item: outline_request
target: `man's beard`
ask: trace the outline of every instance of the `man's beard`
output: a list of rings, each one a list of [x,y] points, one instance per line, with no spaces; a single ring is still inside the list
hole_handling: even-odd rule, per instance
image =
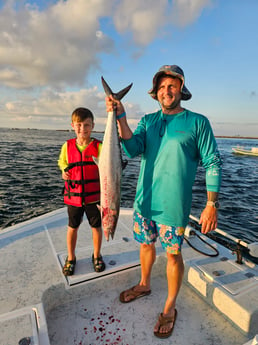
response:
[[[163,102],[161,102],[162,109],[167,110],[173,110],[177,108],[180,104],[180,100],[175,99],[171,104],[167,105]]]

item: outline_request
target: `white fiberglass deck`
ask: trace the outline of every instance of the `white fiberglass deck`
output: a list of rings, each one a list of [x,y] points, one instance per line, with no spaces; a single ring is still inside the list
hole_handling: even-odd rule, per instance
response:
[[[164,304],[167,290],[165,272],[166,259],[159,245],[157,251],[158,257],[153,270],[151,295],[128,304],[120,304],[118,297],[121,291],[137,283],[140,277],[138,245],[132,238],[132,209],[122,209],[114,241],[107,242],[103,237],[102,254],[107,266],[105,271],[97,274],[93,270],[91,262],[92,248],[91,232],[86,221],[80,227],[76,254],[77,264],[74,277],[65,278],[62,273],[62,265],[66,255],[66,232],[67,224],[66,207],[48,214],[9,228],[0,233],[1,286],[0,293],[0,344],[15,345],[22,339],[36,345],[77,345],[110,344],[136,345],[145,344],[232,345],[243,345],[258,332],[258,296],[257,267],[242,266],[240,270],[234,263],[235,257],[226,249],[216,244],[221,254],[218,258],[207,258],[194,251],[185,243],[183,250],[186,268],[184,282],[177,301],[178,316],[173,335],[167,340],[159,340],[153,336],[153,327]]]

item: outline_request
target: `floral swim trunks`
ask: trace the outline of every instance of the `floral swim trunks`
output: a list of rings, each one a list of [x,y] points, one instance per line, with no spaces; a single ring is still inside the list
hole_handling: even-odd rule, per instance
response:
[[[171,226],[159,224],[154,221],[145,218],[135,211],[134,214],[134,238],[137,242],[141,243],[150,244],[155,243],[158,237],[159,237],[163,249],[167,252],[173,254],[180,254],[184,236],[184,232],[185,228],[181,227]]]

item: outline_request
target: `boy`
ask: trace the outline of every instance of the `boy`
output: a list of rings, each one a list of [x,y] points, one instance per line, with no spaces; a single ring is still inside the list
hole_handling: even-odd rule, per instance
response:
[[[92,261],[95,272],[102,272],[105,268],[105,264],[100,253],[102,241],[101,214],[97,206],[100,199],[100,187],[98,167],[94,162],[92,156],[97,157],[101,150],[101,143],[98,139],[91,138],[91,133],[94,127],[94,118],[92,113],[89,109],[83,108],[76,108],[72,114],[72,127],[76,133],[76,138],[68,140],[62,146],[58,162],[58,165],[62,172],[62,177],[65,181],[64,194],[64,201],[68,208],[68,212],[69,220],[67,234],[67,246],[68,254],[63,269],[64,276],[70,276],[74,274],[76,262],[75,250],[77,239],[77,233],[85,212],[92,230],[93,243],[94,251],[92,255]]]

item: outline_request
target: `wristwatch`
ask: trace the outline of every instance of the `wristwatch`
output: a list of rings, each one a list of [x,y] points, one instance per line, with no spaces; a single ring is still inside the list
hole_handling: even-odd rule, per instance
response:
[[[207,201],[207,205],[206,203],[207,206],[211,206],[217,209],[219,209],[220,205],[219,201]]]

